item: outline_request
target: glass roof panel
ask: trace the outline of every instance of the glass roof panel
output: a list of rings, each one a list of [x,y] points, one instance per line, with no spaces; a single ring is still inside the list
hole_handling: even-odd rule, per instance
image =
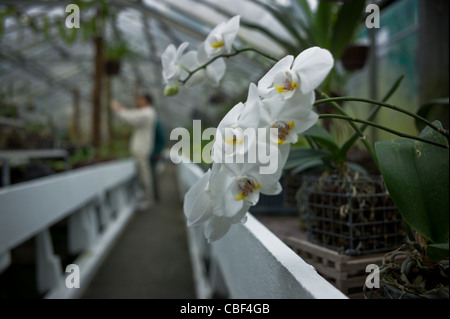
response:
[[[137,55],[123,59],[120,74],[111,78],[111,96],[126,105],[132,106],[136,80],[141,80],[141,91],[150,92],[154,97],[163,122],[169,130],[175,127],[192,125],[192,117],[202,114],[214,125],[226,107],[231,108],[240,97],[245,98],[249,81],[255,82],[261,75],[263,65],[259,57],[249,54],[243,54],[227,61],[227,72],[218,89],[207,84],[197,87],[180,89],[182,94],[174,97],[164,97],[160,57],[167,46],[172,43],[177,45],[185,41],[190,42],[189,49],[195,49],[215,25],[228,18],[203,3],[207,2],[227,10],[234,9],[228,14],[240,14],[248,20],[270,25],[278,33],[277,24],[266,15],[264,17],[250,1],[240,1],[226,6],[220,1],[167,0],[163,1],[149,0],[140,1],[110,0],[108,4],[110,12],[116,13],[116,19],[107,19],[104,28],[104,42],[109,43],[120,36]],[[5,19],[0,40],[0,95],[17,104],[23,104],[30,100],[34,106],[34,111],[22,116],[28,120],[42,118],[41,114],[51,114],[58,120],[54,122],[62,130],[67,127],[73,113],[72,90],[79,90],[81,99],[81,119],[88,131],[91,119],[95,48],[92,40],[84,41],[82,28],[72,44],[64,41],[57,25],[51,23],[47,31],[50,36],[45,37],[44,24],[66,17],[65,8],[69,1],[19,1],[1,1],[0,10],[8,6],[16,9],[17,13]],[[263,37],[253,31],[243,30],[240,34],[242,41],[261,45]],[[88,8],[80,13],[81,22],[87,24],[95,12],[94,8]],[[273,52],[281,52],[275,45],[271,45]],[[286,36],[279,30],[280,37]],[[210,101],[217,101],[218,95],[220,103]]]

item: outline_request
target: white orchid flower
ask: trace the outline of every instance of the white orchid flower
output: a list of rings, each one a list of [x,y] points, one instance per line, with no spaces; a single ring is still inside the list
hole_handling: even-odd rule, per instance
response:
[[[274,65],[258,83],[258,88],[262,97],[266,98],[277,97],[283,99],[290,99],[297,92],[304,94],[310,93],[319,86],[322,81],[326,78],[332,67],[334,62],[332,55],[328,50],[317,47],[313,47],[303,51],[295,58],[291,55],[286,56]]]
[[[282,189],[279,183],[279,174],[260,174],[259,169],[259,165],[250,163],[237,164],[230,166],[220,165],[220,167],[215,173],[211,175],[210,180],[211,197],[213,204],[213,214],[217,216],[227,217],[232,219],[237,222],[242,219],[244,212],[251,206],[256,205],[259,199],[259,194],[275,195],[280,193]]]
[[[194,226],[205,224],[204,233],[209,242],[217,240],[224,236],[232,225],[240,222],[245,223],[246,219],[246,213],[250,207],[257,204],[260,193],[271,195],[275,195],[280,193],[282,189],[279,181],[280,174],[265,175],[259,173],[258,165],[246,163],[230,166],[214,163],[212,169],[207,171],[189,190],[185,195],[184,204],[184,211],[187,221],[187,226]]]
[[[211,176],[209,181],[211,198],[213,207],[212,214],[206,223],[204,233],[209,242],[219,239],[224,236],[232,225],[240,222],[245,223],[246,219],[246,213],[250,207],[257,204],[260,193],[269,194],[279,194],[282,189],[278,181],[278,176],[261,175],[258,171],[258,165],[244,164],[233,166],[233,169],[221,164],[213,164],[216,168]]]
[[[315,95],[313,91],[306,94],[299,93],[289,100],[282,100],[274,98],[270,99],[262,100],[261,105],[260,125],[269,128],[278,128],[278,133],[270,135],[273,140],[274,139],[277,144],[296,143],[298,139],[298,134],[302,133],[314,125],[319,119],[318,115],[312,111]]]
[[[220,81],[224,75],[226,71],[226,64],[223,58],[221,58],[216,60],[210,64],[204,69],[202,69],[193,74],[190,79],[186,83],[187,87],[196,85],[202,83],[206,81],[216,87],[219,85]],[[196,69],[204,64],[204,62],[200,62],[199,57],[198,51],[193,51],[188,52],[180,58],[179,63],[182,67],[180,78],[185,79],[188,75],[188,70],[192,71]]]
[[[259,114],[261,107],[261,103],[256,85],[252,83],[249,88],[248,98],[245,104],[240,102],[229,111],[218,125],[216,136],[212,151],[212,160],[217,163],[232,162],[233,157],[238,156],[242,159],[247,151],[256,143],[256,134],[259,122]]]
[[[240,21],[240,15],[232,17],[228,22],[223,22],[218,25],[211,31],[202,45],[203,49],[198,51],[201,53],[200,61],[207,60],[213,57],[223,54],[227,54],[231,52],[233,43],[237,35],[239,29]]]
[[[161,55],[162,69],[162,73],[163,79],[167,89],[176,85],[179,80],[182,71],[182,67],[179,63],[179,59],[180,59],[184,51],[189,44],[188,42],[184,42],[177,48],[171,43]]]
[[[226,191],[233,185],[233,177],[230,171],[224,183],[220,183],[220,179],[224,176],[220,164],[214,164],[212,171],[208,170],[189,190],[185,195],[183,208],[187,221],[188,227],[197,226],[206,223],[204,231],[205,235],[209,242],[216,240],[224,236],[229,229],[231,225],[241,221],[245,223],[245,215],[251,205],[243,201],[237,202],[234,199],[233,205],[225,207],[220,207],[220,203],[228,202],[222,198],[222,196],[228,198],[230,193]],[[228,213],[224,213],[225,209]]]

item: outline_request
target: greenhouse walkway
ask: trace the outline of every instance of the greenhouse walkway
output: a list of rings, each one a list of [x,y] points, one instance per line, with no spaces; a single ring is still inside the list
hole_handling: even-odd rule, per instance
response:
[[[176,183],[175,170],[173,164],[167,164],[164,170],[158,178],[161,201],[150,209],[143,211],[136,211],[112,250],[106,258],[81,298],[99,298],[106,299],[129,298],[137,299],[144,298],[195,298],[195,288],[193,279],[186,234],[185,222],[182,211],[182,205],[179,200],[178,189]]]

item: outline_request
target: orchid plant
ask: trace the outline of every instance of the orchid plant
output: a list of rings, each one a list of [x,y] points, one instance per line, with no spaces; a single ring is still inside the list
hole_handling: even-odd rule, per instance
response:
[[[315,103],[315,91],[328,75],[333,67],[334,61],[332,54],[326,49],[315,46],[304,50],[296,56],[288,55],[280,60],[253,48],[237,49],[233,43],[238,33],[240,17],[236,16],[214,28],[197,50],[184,53],[189,43],[183,43],[177,48],[173,45],[169,45],[162,55],[163,78],[165,85],[165,94],[169,96],[177,94],[180,85],[195,85],[207,80],[214,85],[218,85],[226,70],[225,59],[247,51],[253,51],[276,62],[270,70],[256,84],[250,83],[246,102],[235,105],[223,118],[217,128],[211,156],[212,166],[191,188],[185,195],[184,210],[188,226],[204,225],[204,236],[211,242],[222,238],[234,223],[245,222],[247,210],[258,202],[259,194],[275,195],[282,191],[279,180],[290,151],[290,144],[296,143],[299,135],[314,126],[321,117],[331,117],[346,120],[352,125],[358,136],[363,136],[360,129],[354,122],[373,126],[401,136],[441,146],[448,149],[448,145],[440,144],[417,137],[400,133],[369,121],[352,118],[348,116],[340,109],[343,115],[329,114],[319,116],[312,110]],[[256,149],[265,153],[267,147],[276,159],[277,167],[269,170],[260,156],[258,160],[254,155]],[[418,118],[419,117],[389,104],[366,99],[348,98],[397,110]],[[325,98],[322,102],[334,102],[339,99]],[[448,136],[448,132],[431,125],[433,129],[437,129]],[[421,118],[427,125],[432,124]],[[247,134],[255,131],[259,134]]]

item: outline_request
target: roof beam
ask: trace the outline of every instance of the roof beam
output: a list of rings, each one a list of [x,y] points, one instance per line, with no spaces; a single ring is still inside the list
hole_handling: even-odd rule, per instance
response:
[[[143,14],[148,15],[164,23],[165,24],[175,28],[195,38],[202,39],[209,33],[210,28],[194,20],[188,18],[182,14],[175,10],[166,6],[150,4],[149,2],[142,4],[130,1],[122,0],[113,0],[111,4],[122,8],[132,8],[139,11]]]

